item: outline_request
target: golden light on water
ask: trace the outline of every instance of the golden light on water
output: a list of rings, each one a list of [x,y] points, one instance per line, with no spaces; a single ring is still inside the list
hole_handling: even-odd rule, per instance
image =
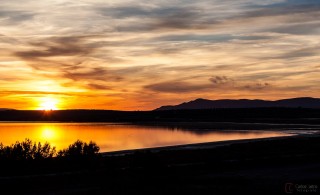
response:
[[[62,130],[52,125],[43,125],[33,131],[33,136],[32,140],[36,141],[40,141],[42,143],[48,142],[52,146],[58,148],[56,149],[61,149],[67,146],[67,144],[63,144],[61,143],[61,139],[63,139],[61,131]]]
[[[173,130],[163,127],[149,127],[130,125],[99,124],[83,123],[0,123],[0,141],[5,145],[10,145],[18,141],[22,141],[29,137],[32,141],[44,143],[47,142],[58,150],[64,149],[77,140],[81,140],[86,142],[93,141],[97,143],[101,148],[101,152],[143,148],[173,145],[207,142],[217,141],[260,138],[267,137],[284,136],[285,134],[278,132],[254,131],[214,131],[206,133],[198,133],[190,131],[183,131]]]
[[[49,140],[51,140],[55,138],[56,138],[57,134],[58,133],[54,130],[49,128],[45,128],[42,132],[41,134],[42,138]]]

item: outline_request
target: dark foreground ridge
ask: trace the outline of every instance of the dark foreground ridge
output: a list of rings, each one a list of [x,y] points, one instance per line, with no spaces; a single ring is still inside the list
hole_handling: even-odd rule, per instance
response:
[[[320,98],[302,97],[300,98],[285,99],[281,100],[271,101],[255,99],[255,100],[246,99],[232,100],[231,99],[213,100],[201,99],[201,98],[188,102],[183,103],[178,105],[170,106],[163,106],[155,110],[175,110],[198,109],[204,109],[227,108],[268,108],[272,107],[293,108],[320,108]]]
[[[320,109],[304,108],[237,108],[235,109],[214,109],[192,110],[174,110],[152,111],[119,111],[97,110],[68,110],[46,111],[32,111],[10,110],[0,111],[0,121],[37,121],[72,122],[112,122],[147,123],[188,122],[230,122],[253,123],[268,123],[301,124],[320,124]]]
[[[308,190],[313,190],[311,194],[319,194],[320,168],[320,137],[316,135],[310,136],[299,136],[236,141],[200,144],[159,149],[144,149],[133,151],[129,153],[113,153],[105,154],[93,161],[76,160],[72,161],[44,161],[26,164],[11,164],[0,167],[0,194],[96,194],[125,195],[132,194],[147,195],[180,194],[187,195],[201,194],[205,195],[220,194],[304,194],[297,190],[303,190],[299,186],[307,186]]]

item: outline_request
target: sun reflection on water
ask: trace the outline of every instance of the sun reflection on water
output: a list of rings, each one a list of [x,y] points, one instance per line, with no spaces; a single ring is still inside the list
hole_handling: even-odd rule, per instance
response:
[[[196,143],[218,141],[242,139],[248,139],[281,136],[286,135],[280,132],[250,131],[207,131],[205,132],[173,130],[163,127],[156,127],[129,125],[123,125],[83,123],[0,123],[0,141],[5,145],[9,145],[14,143],[17,141],[22,141],[28,138],[35,142],[39,142],[43,143],[47,142],[58,150],[64,149],[77,140],[81,140],[86,142],[93,141],[97,143],[101,148],[101,152],[151,147]]]
[[[32,140],[41,142],[42,143],[48,142],[52,146],[56,147],[58,149],[63,149],[60,147],[64,147],[63,143],[61,146],[62,133],[60,129],[56,127],[48,125],[43,125],[45,126],[40,126],[33,136]]]
[[[42,136],[44,139],[51,140],[55,138],[56,136],[56,132],[51,129],[47,128],[42,131]]]

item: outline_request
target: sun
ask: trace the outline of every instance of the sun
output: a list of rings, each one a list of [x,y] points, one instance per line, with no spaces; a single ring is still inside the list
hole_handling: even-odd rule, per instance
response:
[[[40,101],[40,103],[39,110],[43,110],[47,111],[54,110],[58,110],[57,103],[58,105],[58,100],[50,97],[44,97],[46,98],[42,98]]]

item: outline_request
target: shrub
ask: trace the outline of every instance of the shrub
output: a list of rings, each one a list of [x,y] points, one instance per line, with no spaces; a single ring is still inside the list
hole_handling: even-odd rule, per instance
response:
[[[72,144],[66,149],[62,150],[58,152],[58,157],[92,157],[97,155],[100,149],[97,145],[97,144],[91,141],[88,143],[78,140],[76,142]]]
[[[49,143],[46,142],[43,146],[39,141],[38,145],[35,141],[34,143],[29,139],[25,139],[25,141],[21,142],[18,141],[10,146],[4,146],[1,142],[0,147],[0,158],[8,160],[29,160],[40,159],[51,158],[56,154],[56,150],[55,147],[51,147]]]
[[[21,142],[18,141],[10,146],[5,146],[0,142],[0,159],[5,160],[12,160],[17,161],[26,160],[49,159],[51,159],[56,156],[59,157],[72,157],[70,158],[86,157],[84,158],[97,156],[100,149],[97,144],[91,141],[88,143],[78,140],[74,143],[70,145],[67,149],[61,150],[57,153],[55,147],[53,147],[47,142],[42,145],[40,142],[33,142],[29,139],[25,139],[25,141]]]

